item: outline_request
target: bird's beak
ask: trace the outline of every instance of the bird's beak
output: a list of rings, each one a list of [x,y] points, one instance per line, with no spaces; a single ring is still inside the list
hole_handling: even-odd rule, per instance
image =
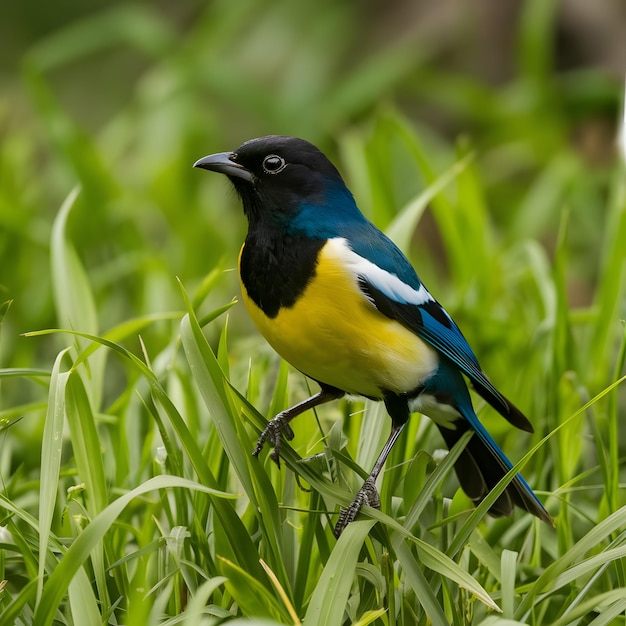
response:
[[[224,152],[206,156],[198,160],[194,163],[193,167],[200,168],[224,174],[230,177],[235,177],[243,179],[249,182],[253,182],[254,178],[253,174],[243,166],[232,160],[234,152]]]

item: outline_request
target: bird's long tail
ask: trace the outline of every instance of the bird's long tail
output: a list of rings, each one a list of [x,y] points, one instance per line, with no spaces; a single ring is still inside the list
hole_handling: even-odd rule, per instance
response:
[[[471,438],[455,464],[455,472],[464,491],[476,504],[480,503],[500,480],[512,467],[511,463],[494,441],[480,422],[471,407],[464,409],[458,409],[465,418],[455,422],[456,430],[437,425],[447,445],[450,449],[466,431],[474,430],[476,434]],[[510,515],[516,505],[552,525],[555,523],[523,477],[518,473],[512,480],[490,509],[490,514],[497,517]]]

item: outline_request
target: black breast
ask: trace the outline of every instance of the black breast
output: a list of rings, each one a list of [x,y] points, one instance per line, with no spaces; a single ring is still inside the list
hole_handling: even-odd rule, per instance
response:
[[[326,242],[297,236],[283,235],[258,231],[248,233],[240,260],[240,275],[248,295],[259,308],[270,318],[276,317],[281,307],[292,307],[314,276],[319,252]]]

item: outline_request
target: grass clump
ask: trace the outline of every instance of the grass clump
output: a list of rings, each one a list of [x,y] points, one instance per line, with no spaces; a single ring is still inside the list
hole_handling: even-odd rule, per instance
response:
[[[510,82],[496,88],[446,68],[415,32],[358,55],[349,36],[356,14],[331,2],[301,15],[288,3],[216,2],[180,18],[183,28],[146,5],[113,5],[43,39],[26,54],[9,102],[28,101],[25,123],[7,129],[0,171],[0,322],[0,479],[0,624],[237,624],[250,617],[260,624],[482,624],[623,624],[626,610],[626,516],[623,457],[626,189],[624,165],[610,159],[594,167],[572,142],[573,110],[585,120],[608,109],[615,120],[620,88],[597,72],[554,74],[549,42],[556,15],[529,1],[517,31],[517,70]],[[318,143],[340,167],[364,212],[403,248],[428,286],[458,321],[495,384],[528,414],[537,432],[532,437],[515,433],[487,407],[476,404],[485,423],[540,496],[557,522],[555,530],[522,513],[497,521],[484,517],[495,492],[476,510],[459,490],[451,468],[465,441],[442,457],[441,442],[427,419],[414,415],[388,462],[381,484],[382,511],[368,511],[336,541],[330,529],[339,507],[348,503],[388,432],[388,420],[381,405],[348,399],[299,418],[281,470],[250,453],[266,419],[309,393],[307,380],[281,363],[250,326],[235,299],[238,291],[233,269],[246,224],[238,206],[217,178],[197,177],[190,164],[207,152],[233,148],[246,138],[270,132],[300,135]],[[97,109],[94,59],[103,60],[101,81],[107,85],[107,56],[123,45],[129,58],[127,92],[110,118]],[[412,108],[419,101],[444,112],[449,126],[427,127],[428,106],[416,116]],[[95,91],[78,96],[68,86],[75,73]],[[287,71],[280,65],[286,51],[298,49]],[[270,39],[274,44],[261,67],[256,62]]]

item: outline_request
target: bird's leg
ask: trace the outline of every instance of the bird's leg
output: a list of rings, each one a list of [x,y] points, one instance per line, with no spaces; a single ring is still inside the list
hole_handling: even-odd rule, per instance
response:
[[[334,534],[338,538],[348,524],[354,520],[363,506],[369,506],[380,509],[380,500],[376,485],[376,481],[394,445],[408,421],[409,411],[407,400],[399,396],[389,395],[385,400],[386,407],[392,418],[392,426],[390,434],[369,475],[348,508],[341,510],[340,515],[334,530]]]
[[[343,396],[344,392],[333,387],[327,386],[322,386],[321,390],[317,394],[278,414],[274,418],[270,420],[258,439],[257,444],[253,452],[254,457],[258,457],[266,441],[269,441],[273,448],[270,456],[275,463],[280,467],[280,459],[279,455],[281,443],[281,437],[284,435],[287,440],[291,440],[295,437],[289,422],[299,415],[307,410],[322,404],[339,398]]]
[[[375,508],[380,508],[380,500],[376,486],[376,481],[392,448],[407,422],[399,424],[393,424],[391,432],[371,472],[358,492],[349,507],[341,510],[340,515],[334,530],[334,534],[338,538],[348,524],[354,520],[362,507],[366,505]]]

